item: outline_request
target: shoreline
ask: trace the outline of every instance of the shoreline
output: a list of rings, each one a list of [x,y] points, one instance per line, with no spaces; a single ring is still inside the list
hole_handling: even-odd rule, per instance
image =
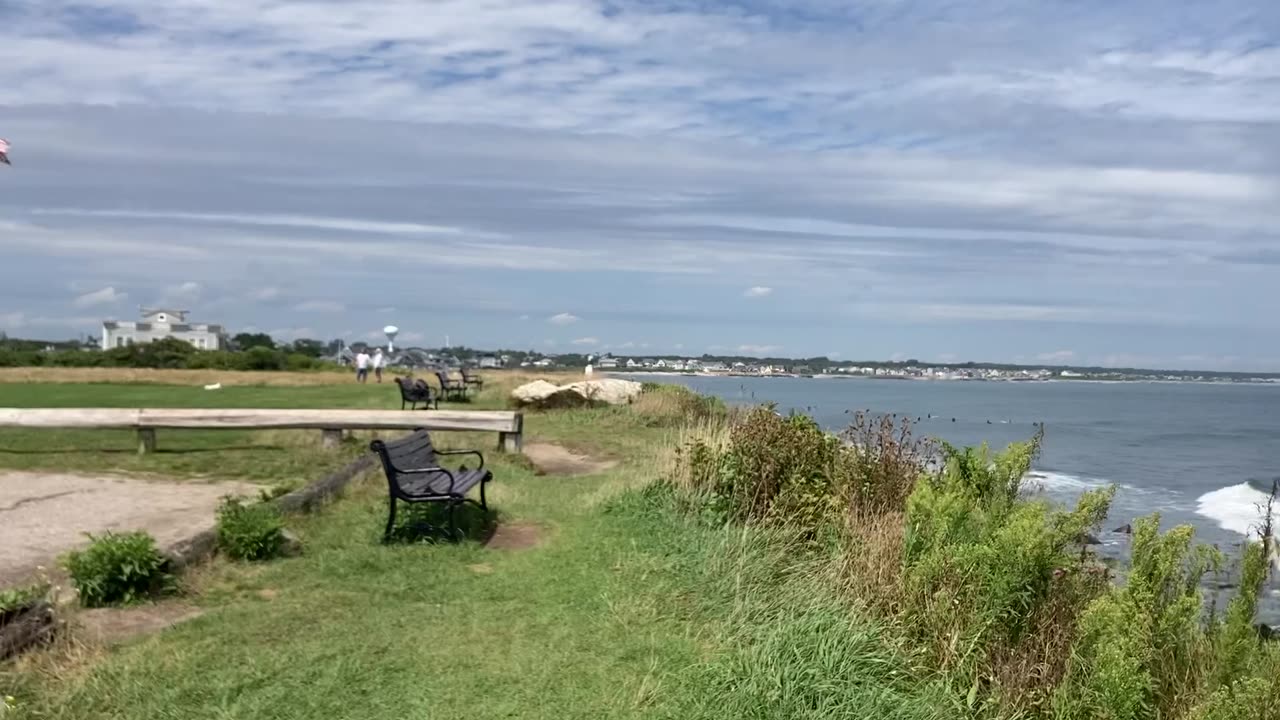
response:
[[[639,371],[597,370],[595,374],[607,376],[674,378],[734,378],[886,381],[945,382],[1034,384],[1055,383],[1112,384],[1120,383],[1184,385],[1222,385],[1273,386],[1280,387],[1280,381],[1260,380],[1191,380],[1064,378],[1034,379],[966,378],[899,376],[876,376],[823,374],[803,375],[777,373],[769,374]]]

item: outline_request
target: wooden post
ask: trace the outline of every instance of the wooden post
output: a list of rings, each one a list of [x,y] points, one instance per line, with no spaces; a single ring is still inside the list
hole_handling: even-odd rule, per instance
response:
[[[138,452],[139,456],[155,452],[156,446],[156,436],[154,428],[137,428]]]
[[[343,429],[322,429],[322,447],[326,449],[334,449],[341,445],[343,437]]]
[[[515,416],[515,429],[511,432],[499,432],[499,450],[509,453],[513,453],[517,454],[522,452],[522,443],[523,415],[518,412]]]

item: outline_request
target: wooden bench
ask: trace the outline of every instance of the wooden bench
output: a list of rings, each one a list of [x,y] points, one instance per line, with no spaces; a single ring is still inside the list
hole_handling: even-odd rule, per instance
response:
[[[139,454],[155,451],[156,430],[162,428],[198,429],[320,429],[325,446],[336,446],[341,440],[343,431],[357,429],[498,432],[500,450],[517,453],[522,449],[523,418],[521,413],[510,411],[434,411],[424,414],[387,410],[337,409],[146,409],[108,408],[0,408],[0,427],[43,428],[136,429]]]
[[[371,443],[371,449],[380,460],[388,482],[389,494],[389,509],[384,541],[390,540],[394,529],[397,501],[412,503],[444,503],[448,509],[450,537],[457,540],[458,532],[455,514],[457,507],[466,502],[471,502],[487,512],[485,484],[492,479],[492,473],[484,468],[484,457],[479,451],[471,450],[444,451],[434,448],[429,433],[421,428],[403,438],[391,441],[375,440]],[[473,455],[478,460],[479,466],[471,469],[464,465],[454,471],[440,465],[439,456]],[[468,492],[478,485],[480,490],[478,502],[467,497]]]

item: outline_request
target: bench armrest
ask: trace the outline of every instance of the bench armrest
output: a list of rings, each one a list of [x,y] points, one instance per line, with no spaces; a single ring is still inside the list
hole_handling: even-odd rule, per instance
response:
[[[480,451],[474,450],[435,450],[436,455],[452,456],[463,455],[473,455],[477,457],[479,461],[479,467],[475,470],[482,470],[484,467],[484,458]]]

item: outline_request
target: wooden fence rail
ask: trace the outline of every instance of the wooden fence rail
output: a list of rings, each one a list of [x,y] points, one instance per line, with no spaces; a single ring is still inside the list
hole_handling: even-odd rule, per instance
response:
[[[510,411],[434,411],[426,412],[347,409],[179,409],[90,408],[0,408],[0,427],[42,428],[133,429],[137,431],[139,454],[155,450],[155,430],[162,428],[203,429],[320,429],[326,447],[340,442],[342,430],[363,429],[426,429],[430,431],[486,431],[499,433],[499,448],[511,452],[520,452],[522,448],[523,417],[521,413]]]

